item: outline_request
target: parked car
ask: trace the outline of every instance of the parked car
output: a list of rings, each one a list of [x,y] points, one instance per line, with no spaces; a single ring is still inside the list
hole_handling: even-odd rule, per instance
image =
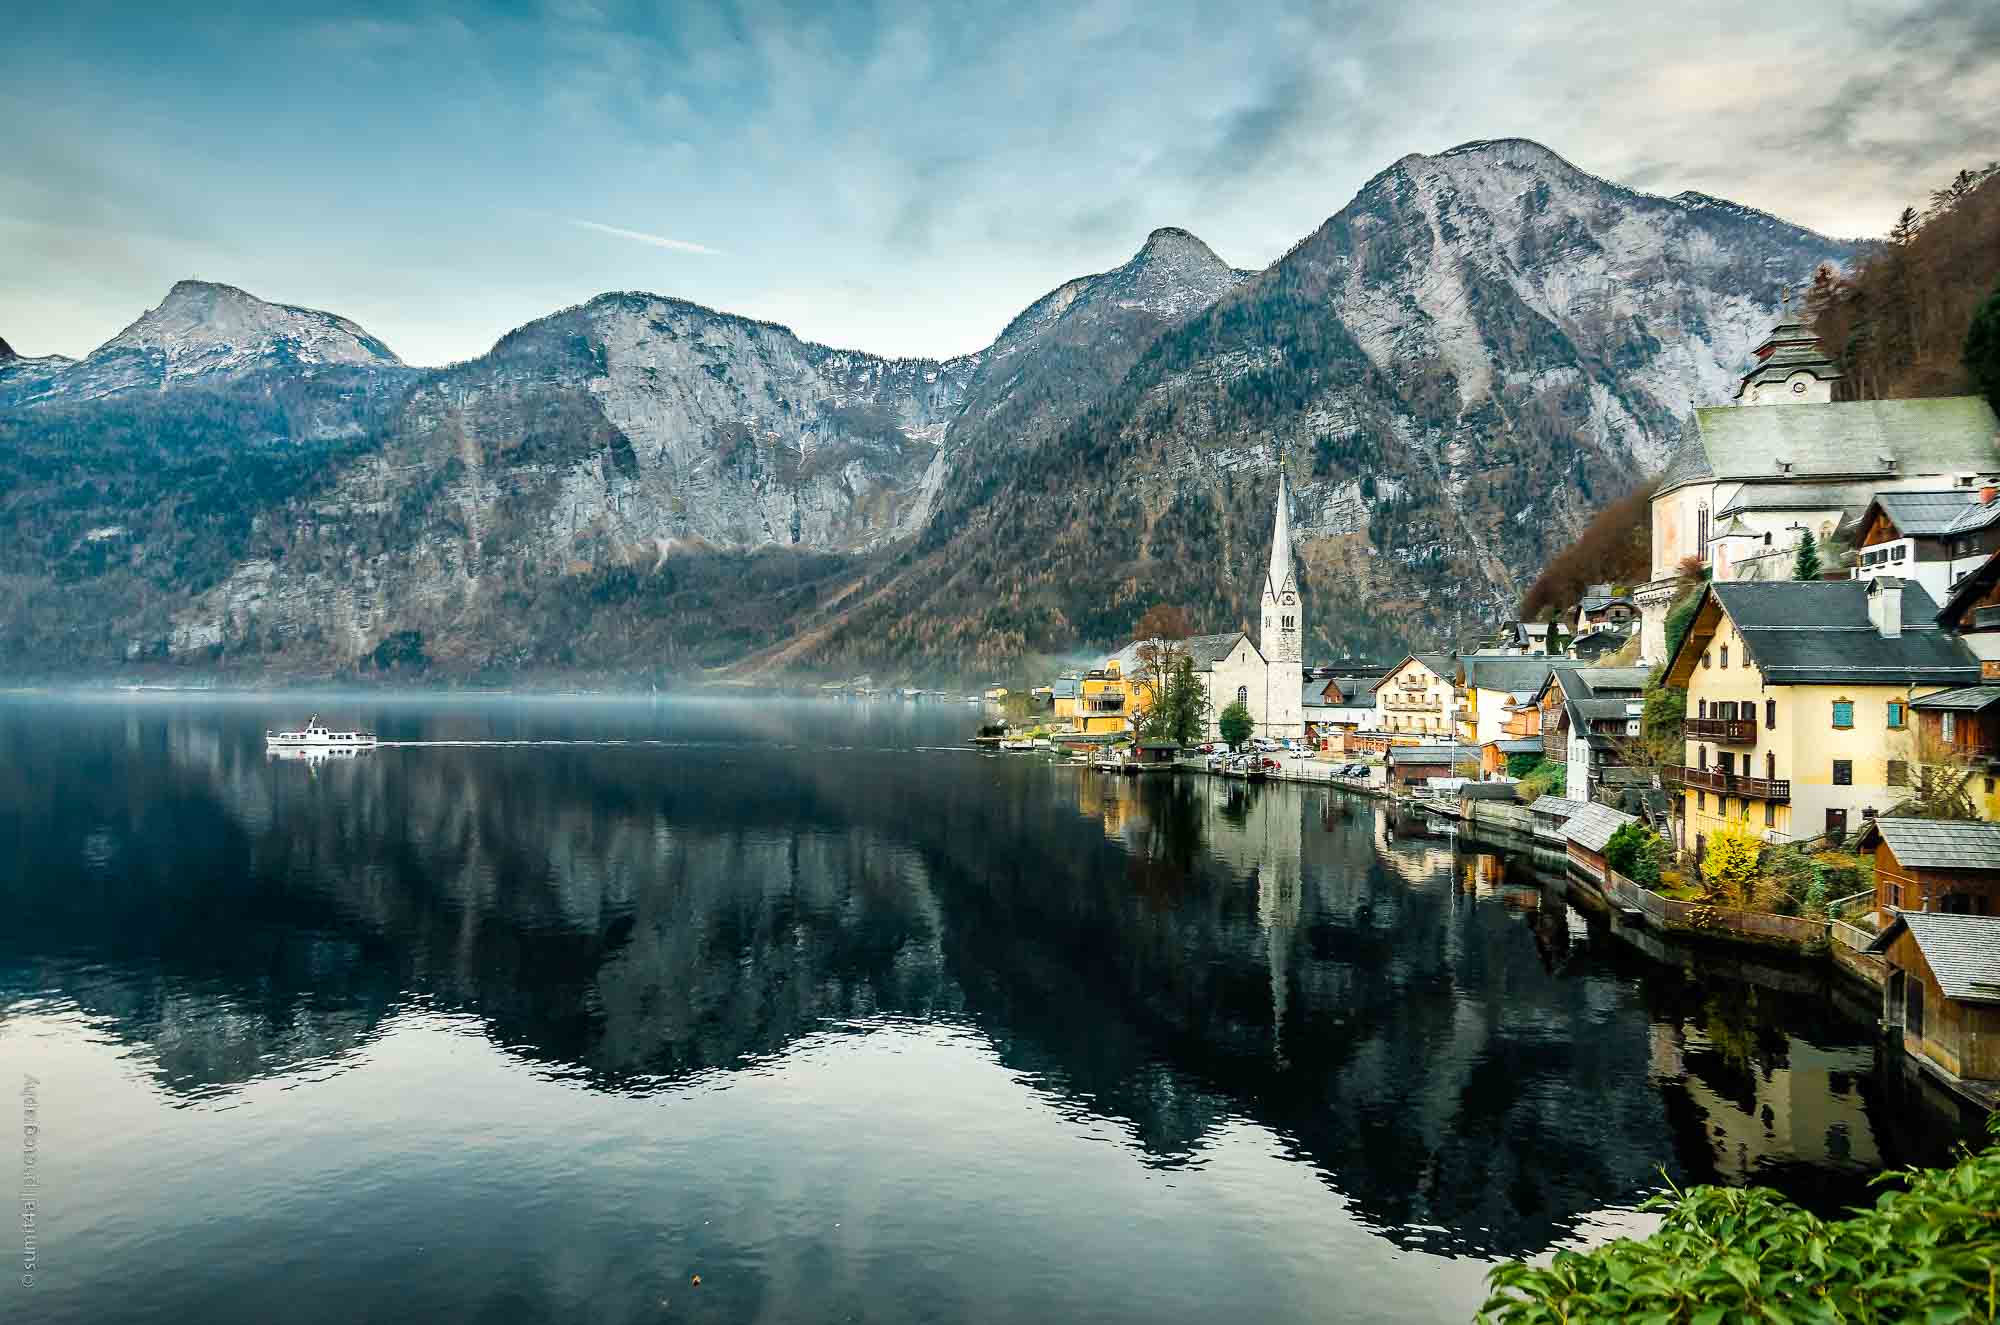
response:
[[[1250,744],[1253,749],[1260,752],[1274,752],[1284,749],[1283,743],[1274,739],[1260,736],[1251,738]]]

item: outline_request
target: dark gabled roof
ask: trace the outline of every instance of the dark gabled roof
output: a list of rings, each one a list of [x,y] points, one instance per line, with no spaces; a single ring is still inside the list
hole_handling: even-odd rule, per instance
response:
[[[1186,651],[1192,660],[1197,671],[1210,671],[1216,663],[1227,657],[1239,640],[1246,638],[1243,631],[1189,637],[1177,642],[1178,647]],[[1120,664],[1121,674],[1128,674],[1140,664],[1139,649],[1149,641],[1131,641],[1111,657]]]
[[[1361,675],[1339,675],[1327,678],[1330,684],[1336,687],[1348,703],[1364,707],[1371,702],[1369,697],[1374,688],[1383,679],[1381,674],[1365,674]]]
[[[1591,723],[1615,720],[1621,722],[1638,714],[1628,714],[1627,705],[1642,703],[1638,695],[1617,695],[1573,697],[1565,694],[1565,705],[1574,724],[1587,729]]]
[[[1893,921],[1868,945],[1870,953],[1884,953],[1905,930],[1911,934],[1945,997],[1958,1001],[2000,1004],[2000,917],[1898,910]]]
[[[1387,754],[1390,763],[1422,764],[1451,763],[1461,756],[1471,757],[1472,747],[1443,744],[1427,744],[1429,745],[1389,746]]]
[[[1983,509],[1975,490],[1961,488],[1931,491],[1881,492],[1870,503],[1870,511],[1879,510],[1891,523],[1901,537],[1935,537],[1945,534],[1972,509]]]
[[[1543,795],[1528,807],[1532,814],[1541,814],[1566,818],[1574,814],[1587,803],[1554,795]]]
[[[1605,849],[1611,836],[1624,824],[1637,822],[1636,818],[1595,802],[1583,804],[1563,825],[1563,834],[1566,839],[1600,855]]]
[[[1544,748],[1539,738],[1499,738],[1485,743],[1494,746],[1502,753],[1507,754],[1539,752]]]
[[[1899,864],[1906,868],[1949,869],[1975,871],[2000,871],[2000,823],[1985,821],[1960,821],[1878,816],[1866,824],[1855,842],[1858,849],[1879,837],[1887,843]]]
[[[1577,683],[1594,699],[1614,695],[1642,694],[1653,670],[1645,666],[1611,667],[1592,667],[1579,667],[1568,674],[1568,680]],[[1566,683],[1565,694],[1570,689]]]
[[[1772,478],[1784,473],[1805,480],[1847,474],[1902,478],[1969,472],[1989,473],[2000,467],[1994,444],[2000,423],[1983,397],[1964,397],[1701,408],[1694,411],[1692,446],[1686,437],[1661,479],[1661,492],[1687,482],[1712,478]]]
[[[1462,659],[1466,686],[1515,694],[1535,691],[1546,679],[1549,673],[1559,661],[1543,657],[1473,655]]]
[[[1716,512],[1715,519],[1720,522],[1746,512],[1820,511],[1859,509],[1854,483],[1819,483],[1786,481],[1773,477],[1760,482],[1745,482],[1730,501]]]
[[[1376,680],[1371,690],[1377,689],[1406,664],[1413,660],[1420,663],[1432,672],[1448,682],[1455,681],[1458,660],[1449,653],[1426,652],[1422,653],[1413,652],[1407,655]]]
[[[1870,621],[1867,594],[1885,580],[1871,581],[1712,582],[1705,589],[1731,618],[1754,664],[1768,684],[1968,684],[1979,679],[1979,662],[1963,643],[1935,628],[1936,607],[1920,583],[1902,582],[1901,634],[1885,637]],[[1684,651],[1692,646],[1696,632],[1691,629],[1681,645]],[[1809,406],[1772,406],[1772,410],[1801,409]]]
[[[1964,617],[1968,609],[1989,591],[2000,576],[2000,552],[1995,552],[1979,565],[1965,574],[1953,588],[1945,604],[1936,614],[1938,624],[1947,629],[1962,630]]]
[[[1981,712],[1995,704],[2000,704],[2000,684],[1983,684],[1932,693],[1910,703],[1913,709],[1930,712]]]

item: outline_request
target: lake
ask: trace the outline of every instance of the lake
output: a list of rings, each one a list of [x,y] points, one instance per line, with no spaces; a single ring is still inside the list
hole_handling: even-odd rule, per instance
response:
[[[962,748],[978,709],[791,701],[318,700],[321,718],[399,743],[322,764],[266,758],[262,731],[304,719],[304,700],[16,697],[0,702],[0,1072],[13,1110],[26,1077],[37,1083],[42,1211],[33,1286],[9,1269],[0,1314],[18,1321],[1061,1321],[1469,1319],[1492,1261],[1651,1228],[1638,1204],[1673,1182],[1768,1182],[1819,1210],[1873,1199],[1865,1180],[1886,1165],[1941,1161],[1960,1130],[1875,1043],[1868,999],[1808,967],[1745,975],[1732,959],[1645,952],[1573,907],[1536,863],[1393,821],[1383,804],[1313,787],[1114,776]]]

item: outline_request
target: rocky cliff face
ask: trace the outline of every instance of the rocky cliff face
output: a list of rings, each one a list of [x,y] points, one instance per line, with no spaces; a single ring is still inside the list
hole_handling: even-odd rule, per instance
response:
[[[1187,603],[1208,630],[1250,619],[1280,458],[1291,467],[1314,654],[1345,645],[1430,641],[1504,610],[1550,549],[1665,454],[1689,405],[1723,398],[1788,285],[1853,249],[1720,199],[1640,195],[1587,175],[1539,145],[1511,139],[1403,159],[1266,271],[1235,272],[1186,231],[1157,230],[1126,265],[1064,284],[1027,308],[986,352],[951,360],[892,360],[805,343],[786,330],[650,294],[609,294],[526,325],[479,359],[439,372],[412,371],[352,322],[192,282],[82,362],[0,370],[1,458],[20,471],[0,506],[0,612],[29,615],[24,658],[109,654],[318,673],[379,661],[500,677],[533,668],[886,667],[937,675],[1115,641],[1151,601]],[[102,458],[122,480],[64,487],[77,436],[121,438]]]

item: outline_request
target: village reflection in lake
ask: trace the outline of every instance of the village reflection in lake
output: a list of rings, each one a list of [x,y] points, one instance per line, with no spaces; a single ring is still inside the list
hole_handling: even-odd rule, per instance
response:
[[[203,1244],[210,1269],[158,1295],[156,1313],[254,1319],[296,1281],[303,1253],[284,1239],[373,1214],[375,1233],[433,1248],[420,1262],[334,1235],[307,1256],[322,1287],[450,1310],[470,1298],[512,1318],[639,1317],[652,1283],[630,1267],[556,1274],[587,1226],[605,1260],[687,1253],[733,1269],[743,1290],[705,1295],[707,1313],[924,1317],[977,1301],[998,1317],[1185,1313],[1230,1298],[1269,1318],[1312,1316],[1330,1291],[1367,1291],[1385,1319],[1465,1314],[1484,1262],[1638,1226],[1633,1208],[1666,1182],[1766,1182],[1823,1211],[1872,1199],[1866,1180],[1885,1166],[1943,1159],[1960,1125],[1878,1053],[1867,1004],[1818,971],[1648,946],[1571,906],[1557,871],[1334,790],[1174,776],[1123,777],[957,748],[964,712],[832,705],[368,700],[354,713],[389,743],[370,758],[309,763],[265,759],[262,705],[182,702],[1,703],[0,1056],[71,1089],[73,1130],[52,1126],[47,1150],[70,1183],[46,1236],[106,1296]],[[206,1155],[220,1225],[151,1209]],[[481,1256],[499,1237],[540,1271],[490,1279]],[[83,1320],[112,1300],[77,1285],[48,1304]],[[1002,1284],[989,1258],[1008,1248],[1044,1268]],[[1171,1269],[1194,1245],[1216,1256],[1199,1283]]]

